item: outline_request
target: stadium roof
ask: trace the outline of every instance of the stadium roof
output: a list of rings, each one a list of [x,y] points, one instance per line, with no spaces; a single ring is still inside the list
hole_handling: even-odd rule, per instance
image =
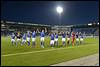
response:
[[[26,22],[18,22],[6,21],[6,23],[17,24],[27,25],[31,25],[40,26],[49,26],[51,25],[40,24],[36,24],[29,22],[30,23]],[[1,20],[1,22],[2,22],[2,21]]]

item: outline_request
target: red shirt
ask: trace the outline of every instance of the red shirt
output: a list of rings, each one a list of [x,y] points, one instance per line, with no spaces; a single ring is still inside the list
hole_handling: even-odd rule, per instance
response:
[[[72,36],[73,39],[75,37],[75,33],[73,31]]]

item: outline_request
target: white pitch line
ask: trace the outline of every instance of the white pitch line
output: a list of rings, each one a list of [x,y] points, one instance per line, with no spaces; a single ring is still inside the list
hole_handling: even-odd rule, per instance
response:
[[[35,51],[29,52],[18,53],[12,54],[2,55],[0,55],[4,57],[5,56],[11,56],[18,55],[29,54],[33,53],[44,52],[56,50],[66,49],[68,48],[58,48],[56,49],[51,49],[39,51]]]

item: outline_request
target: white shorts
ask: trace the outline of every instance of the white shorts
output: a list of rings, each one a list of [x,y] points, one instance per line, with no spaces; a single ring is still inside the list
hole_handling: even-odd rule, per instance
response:
[[[30,41],[30,38],[27,38],[27,41]]]
[[[83,38],[80,38],[80,41],[83,41]]]
[[[67,38],[68,42],[70,39],[71,38]]]
[[[21,39],[17,39],[17,41],[21,41]]]
[[[76,38],[76,41],[79,41],[79,38]]]
[[[44,37],[41,37],[41,41],[44,41]]]
[[[27,41],[23,39],[22,42],[26,42]]]
[[[50,44],[54,44],[54,40],[52,40],[51,39]]]
[[[11,42],[15,42],[15,39],[11,39]]]
[[[35,41],[36,38],[32,38],[32,41]]]
[[[58,41],[58,38],[55,38],[55,41]]]
[[[65,41],[65,38],[62,38],[62,41]]]

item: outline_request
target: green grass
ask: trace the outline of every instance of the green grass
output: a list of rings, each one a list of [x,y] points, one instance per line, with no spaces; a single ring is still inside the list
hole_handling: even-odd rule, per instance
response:
[[[36,48],[32,48],[32,46],[28,46],[26,45],[20,46],[20,43],[17,47],[16,45],[12,46],[10,42],[10,38],[8,37],[1,37],[1,55],[5,55],[9,54],[20,53],[26,52],[37,51],[48,50],[57,49],[64,48],[66,49],[57,50],[49,51],[45,52],[33,53],[22,55],[6,56],[1,56],[1,66],[46,66],[51,65],[53,64],[62,62],[70,60],[81,57],[97,53],[99,52],[99,38],[86,38],[84,39],[84,43],[83,45],[79,45],[79,47],[75,46],[71,48],[67,45],[66,47],[60,47],[61,45],[61,38],[59,38],[59,47],[51,48],[49,47],[50,39],[51,38],[47,37],[45,39],[45,48],[41,48],[40,45],[40,41],[39,37],[37,37],[36,42]]]

